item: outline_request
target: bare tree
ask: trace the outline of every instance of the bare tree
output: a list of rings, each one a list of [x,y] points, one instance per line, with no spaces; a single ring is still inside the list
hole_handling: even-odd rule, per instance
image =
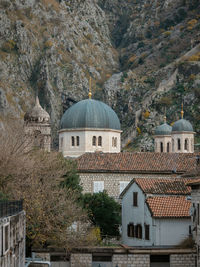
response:
[[[24,206],[27,218],[27,236],[33,246],[46,246],[51,245],[68,249],[78,245],[86,245],[95,242],[95,236],[91,233],[93,232],[86,214],[77,204],[76,197],[76,193],[71,190],[59,186],[61,180],[63,176],[67,171],[69,167],[69,163],[60,153],[54,152],[49,153],[41,150],[28,150],[29,145],[27,143],[26,137],[23,130],[23,125],[13,121],[6,122],[0,132],[0,190],[10,198],[20,199],[24,199]]]

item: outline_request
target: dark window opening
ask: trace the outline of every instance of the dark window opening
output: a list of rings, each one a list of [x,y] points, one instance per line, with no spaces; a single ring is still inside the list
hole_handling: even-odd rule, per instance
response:
[[[181,150],[181,141],[182,140],[178,139],[178,150]]]
[[[127,228],[127,236],[130,237],[134,237],[134,224],[132,223],[128,225]]]
[[[151,263],[155,262],[159,262],[161,263],[164,262],[162,263],[166,262],[170,262],[170,256],[168,255],[150,255],[150,261]]]
[[[98,138],[98,146],[102,146],[102,137],[100,135]]]
[[[138,192],[133,192],[133,206],[138,206]]]
[[[80,140],[79,136],[76,136],[76,145],[79,146],[80,144]]]
[[[150,240],[150,231],[149,233],[150,228],[149,225],[145,225],[145,240]]]
[[[186,150],[188,150],[188,139],[185,139],[184,148]]]
[[[9,226],[7,226],[9,225],[5,226],[5,240],[4,247],[4,251],[7,251],[8,249],[9,243],[8,245],[9,239],[8,241],[9,237]]]
[[[163,150],[163,142],[161,142],[160,145],[160,151],[162,154]]]
[[[73,135],[71,138],[71,145],[74,146],[75,146],[75,140]]]
[[[92,141],[92,145],[95,146],[96,146],[96,136],[93,136]]]
[[[169,154],[170,150],[170,143],[168,141],[167,146],[167,151]]]
[[[93,255],[92,257],[92,261],[95,262],[112,262],[112,255]]]

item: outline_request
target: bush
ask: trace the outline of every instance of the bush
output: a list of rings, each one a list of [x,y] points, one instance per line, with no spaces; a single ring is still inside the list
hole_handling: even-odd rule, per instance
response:
[[[8,52],[9,53],[17,49],[16,42],[13,40],[9,40],[7,41],[3,44],[2,49],[4,52]]]

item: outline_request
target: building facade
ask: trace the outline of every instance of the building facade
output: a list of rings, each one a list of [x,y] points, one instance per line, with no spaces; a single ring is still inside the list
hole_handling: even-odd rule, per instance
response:
[[[25,213],[22,207],[22,201],[8,201],[4,202],[0,201],[0,267],[25,267],[25,224],[26,220],[25,219]]]
[[[83,154],[87,152],[119,153],[121,150],[121,128],[119,120],[115,112],[107,105],[100,101],[95,100],[91,99],[87,99],[79,102],[75,104],[66,111],[62,117],[61,122],[61,128],[59,132],[59,151],[62,152],[64,157],[78,157]]]
[[[122,243],[129,246],[155,246],[159,247],[164,246],[175,246],[181,244],[184,240],[188,238],[191,231],[191,220],[190,213],[191,201],[186,199],[190,192],[186,184],[188,182],[187,178],[183,180],[179,178],[173,179],[174,178],[166,179],[133,179],[120,195],[122,202]]]

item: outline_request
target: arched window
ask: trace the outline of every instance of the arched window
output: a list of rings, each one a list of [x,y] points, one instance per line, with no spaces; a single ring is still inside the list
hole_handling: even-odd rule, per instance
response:
[[[98,146],[102,146],[102,137],[100,135],[98,138]]]
[[[137,226],[136,224],[136,237],[140,239],[142,239],[142,227],[139,223]]]
[[[117,138],[114,138],[114,147],[117,147]]]
[[[167,151],[169,154],[170,150],[170,142],[168,142],[167,145]]]
[[[73,135],[71,138],[71,145],[74,146],[75,146],[75,139]]]
[[[133,223],[129,223],[127,226],[127,236],[130,237],[134,237],[134,224]]]
[[[80,140],[79,136],[76,136],[76,145],[79,146],[80,144]]]
[[[60,142],[60,146],[62,149],[63,145],[63,137],[61,137]]]
[[[96,146],[96,136],[93,136],[92,141],[92,145],[95,146]]]
[[[174,152],[174,139],[172,139],[172,152]]]
[[[160,142],[160,151],[162,154],[163,150],[163,142]]]
[[[114,147],[114,137],[112,137],[112,147]]]
[[[184,149],[188,151],[188,146],[189,144],[188,139],[185,139],[184,145]]]
[[[177,146],[178,150],[181,150],[181,141],[179,137],[177,141]]]

